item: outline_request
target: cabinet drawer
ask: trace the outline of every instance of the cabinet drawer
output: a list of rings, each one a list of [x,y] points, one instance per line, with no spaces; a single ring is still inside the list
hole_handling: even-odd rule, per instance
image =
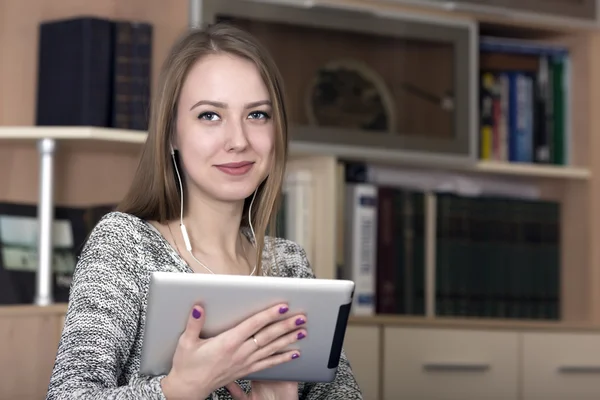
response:
[[[595,400],[600,399],[600,334],[526,333],[523,336],[523,400]]]
[[[385,328],[384,343],[384,400],[406,399],[417,400],[509,400],[518,398],[518,334],[513,332],[496,332],[450,329],[410,328]]]
[[[378,400],[380,397],[379,393],[380,365],[380,326],[348,326],[344,342],[344,348],[356,379],[365,400]]]

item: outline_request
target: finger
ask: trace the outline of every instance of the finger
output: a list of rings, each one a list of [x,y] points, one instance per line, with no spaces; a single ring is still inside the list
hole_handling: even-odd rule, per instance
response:
[[[275,322],[281,319],[282,315],[289,311],[287,304],[280,304],[262,311],[246,319],[230,332],[235,333],[236,337],[231,339],[240,344],[242,343],[257,332],[266,326]]]
[[[194,344],[200,340],[199,336],[205,320],[204,309],[198,305],[195,305],[192,309],[188,318],[184,332],[181,336],[181,340],[189,344]]]
[[[299,341],[303,339],[307,336],[307,331],[304,329],[297,329],[296,331],[280,337],[263,347],[262,347],[249,356],[249,362],[256,362],[261,360],[280,352],[288,346]]]
[[[243,390],[236,382],[233,382],[228,384],[224,387],[227,389],[234,400],[248,400],[249,398],[248,396]]]
[[[267,351],[262,351],[261,358],[268,356],[278,351],[290,343],[303,338],[307,334],[305,330],[297,330],[306,324],[306,315],[297,315],[271,325],[263,329],[254,335],[255,342],[252,338],[245,343],[242,350],[248,357],[257,352],[257,347],[263,349],[267,349]],[[294,334],[289,335],[290,331]]]
[[[263,347],[268,344],[288,333],[296,330],[306,325],[307,317],[301,314],[300,315],[296,315],[266,327],[254,335],[260,346]]]
[[[273,355],[258,361],[254,363],[249,367],[248,374],[251,374],[265,369],[270,368],[298,359],[300,357],[300,353],[297,349],[283,353]]]

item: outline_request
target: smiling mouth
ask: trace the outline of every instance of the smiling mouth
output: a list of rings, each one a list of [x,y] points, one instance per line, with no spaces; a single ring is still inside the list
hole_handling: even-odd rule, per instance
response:
[[[225,173],[229,175],[239,176],[248,173],[252,168],[255,162],[243,161],[244,162],[230,163],[215,165],[216,168]]]

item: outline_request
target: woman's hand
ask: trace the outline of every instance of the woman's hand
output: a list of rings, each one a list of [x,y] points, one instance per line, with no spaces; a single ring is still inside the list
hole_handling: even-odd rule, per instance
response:
[[[299,351],[289,351],[281,352],[285,347],[305,337],[307,333],[302,327],[306,321],[306,315],[296,315],[279,321],[288,310],[287,305],[283,304],[262,311],[249,318],[235,327],[213,338],[203,339],[199,338],[205,318],[204,311],[200,306],[195,306],[188,320],[185,331],[181,335],[174,355],[172,368],[161,384],[167,400],[204,399],[217,389],[225,386],[249,374],[294,360],[300,356]],[[258,383],[258,392],[273,388],[270,381],[263,384]]]
[[[298,382],[263,381],[251,381],[251,392],[248,396],[237,383],[233,382],[227,385],[226,388],[230,393],[234,400],[298,400]]]

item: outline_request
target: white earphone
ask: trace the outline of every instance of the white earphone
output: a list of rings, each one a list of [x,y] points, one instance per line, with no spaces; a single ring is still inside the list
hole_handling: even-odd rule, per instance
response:
[[[215,273],[204,264],[197,259],[194,255],[192,251],[192,247],[191,242],[188,235],[186,227],[183,221],[184,198],[182,181],[175,158],[175,154],[174,149],[172,145],[170,145],[171,155],[176,174],[178,179],[180,191],[180,227],[181,231],[184,241],[186,249],[194,260],[208,271],[213,274]],[[254,230],[252,224],[251,214],[252,206],[257,192],[257,188],[254,192],[248,211],[248,217],[249,225],[252,235],[254,241],[253,244],[256,248],[256,238]],[[256,270],[256,263],[253,269],[250,275],[254,274]]]

